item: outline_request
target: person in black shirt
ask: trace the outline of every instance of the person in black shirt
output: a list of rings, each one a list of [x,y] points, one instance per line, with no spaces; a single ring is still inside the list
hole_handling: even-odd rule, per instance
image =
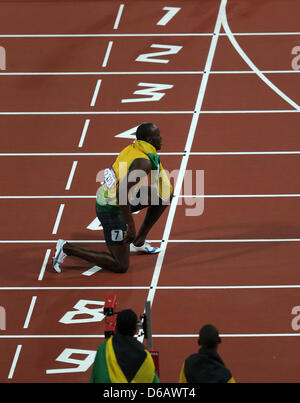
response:
[[[201,347],[198,352],[198,353],[190,355],[184,362],[181,369],[179,381],[181,383],[236,383],[229,369],[225,365],[223,361],[217,352],[218,346],[221,341],[218,330],[213,325],[207,324],[200,329],[198,343]]]

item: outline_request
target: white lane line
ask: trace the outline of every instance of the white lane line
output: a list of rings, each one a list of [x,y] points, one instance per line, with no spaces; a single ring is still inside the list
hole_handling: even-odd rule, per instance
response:
[[[8,156],[12,157],[33,156],[112,156],[119,155],[119,153],[115,152],[96,152],[92,153],[86,152],[79,153],[75,152],[70,152],[72,153],[0,153],[0,157],[3,156],[8,157]],[[185,154],[185,152],[161,152],[160,155],[181,155]],[[300,154],[300,150],[299,152],[295,152]]]
[[[247,338],[266,337],[295,337],[300,336],[300,333],[246,333],[244,334],[220,334],[220,337],[229,338]],[[153,335],[153,337],[160,338],[188,338],[199,337],[199,334],[155,334],[157,335]]]
[[[93,267],[82,273],[81,274],[85,276],[91,276],[101,270],[102,270],[102,268],[98,266],[93,266]]]
[[[0,287],[0,290],[20,290],[18,291],[25,290],[36,290],[40,291],[41,290],[108,290],[106,289],[113,290],[148,290],[150,286],[127,286],[129,287],[123,286],[106,286],[100,287],[102,286],[88,287],[90,286],[86,287]]]
[[[97,81],[97,82],[94,92],[92,100],[90,106],[95,106],[96,101],[100,87],[102,80],[100,79],[98,80]]]
[[[19,356],[21,351],[22,345],[18,345],[15,353],[11,367],[9,372],[8,379],[12,379],[14,374],[15,369],[18,361]],[[1,338],[1,334],[0,336]]]
[[[106,71],[88,72],[84,71],[70,72],[1,72],[1,76],[65,76],[73,76],[80,75],[78,76],[100,75],[98,76],[107,75],[201,75],[205,72],[198,70],[196,71],[122,71],[118,72],[114,71]],[[223,71],[210,71],[211,74],[227,75],[234,74],[240,74],[244,75],[249,74],[257,74],[252,70]],[[292,73],[299,74],[300,70],[261,70],[261,73],[268,74],[287,74]]]
[[[43,279],[43,278],[47,264],[48,264],[49,257],[51,252],[51,249],[47,249],[45,255],[40,272],[38,279],[38,281],[44,280]]]
[[[241,152],[191,152],[191,155],[214,156],[226,156],[226,155],[230,156],[251,155],[295,155],[300,154],[300,151],[294,151],[261,151],[245,152],[239,151]]]
[[[86,134],[89,126],[90,120],[91,119],[86,119],[85,122],[82,133],[80,139],[78,146],[80,148],[82,147],[85,140]]]
[[[300,106],[285,94],[262,73],[242,49],[234,37],[232,33],[227,20],[226,9],[227,0],[222,1],[222,24],[225,31],[232,45],[241,57],[248,65],[258,76],[259,78],[285,101],[297,110],[300,110]]]
[[[108,62],[108,61],[110,55],[113,43],[113,41],[109,41],[108,44],[104,59],[102,65],[102,67],[106,67]]]
[[[232,35],[237,36],[281,36],[300,35],[300,32],[256,32],[254,33],[235,33]],[[228,35],[225,33],[220,34],[220,35],[224,36]]]
[[[209,37],[213,36],[213,33],[130,33],[114,34],[108,33],[98,34],[100,33],[94,34],[89,34],[0,34],[0,38],[84,38],[113,37],[179,37]],[[238,32],[232,34],[235,36],[287,36],[300,35],[300,32],[296,31],[289,32]],[[219,36],[227,36],[227,33],[220,33]]]
[[[82,334],[76,335],[72,334],[68,335],[64,335],[0,335],[0,339],[36,339],[69,338],[104,338],[104,334]],[[245,338],[268,337],[300,337],[300,332],[298,333],[253,333],[231,334],[220,334],[220,337],[229,338]],[[199,337],[199,334],[153,334],[152,337],[157,338],[195,338]]]
[[[22,111],[8,112],[0,112],[0,116],[20,116],[43,115],[47,116],[60,115],[128,115],[151,114],[160,114],[164,115],[179,114],[193,114],[198,112],[196,111],[161,111],[152,111],[143,111],[138,111],[58,111],[54,112],[44,111],[38,111],[26,112]],[[274,114],[279,113],[299,113],[300,111],[295,109],[282,110],[278,109],[279,110],[202,110],[200,114],[261,114],[270,113]]]
[[[251,286],[245,285],[243,286],[158,286],[157,289],[162,290],[242,290],[263,289],[296,289],[300,288],[300,285],[255,285]]]
[[[263,238],[253,239],[241,239],[236,238],[232,239],[200,239],[180,240],[178,239],[174,240],[170,240],[167,242],[176,243],[227,243],[254,243],[275,242],[299,242],[300,238],[267,238],[261,239]]]
[[[121,4],[118,11],[115,21],[113,29],[118,29],[121,17],[123,12],[124,6],[124,4]]]
[[[96,199],[96,196],[94,195],[86,195],[72,196],[74,195],[67,196],[63,195],[61,196],[57,196],[49,195],[47,196],[0,196],[0,200],[3,199],[20,199],[18,198],[25,199]]]
[[[23,326],[23,328],[28,328],[29,324],[32,314],[34,307],[36,302],[37,296],[33,296],[31,301],[30,305],[25,322]]]
[[[281,110],[277,109],[279,110],[221,110],[223,111],[217,110],[203,110],[202,113],[207,114],[268,114],[287,113],[299,113],[300,111],[300,110],[295,109]]]
[[[175,37],[173,36],[180,37],[209,37],[213,35],[213,33],[137,33],[139,34],[131,33],[114,34],[108,33],[110,34],[1,34],[0,38],[89,38],[112,37],[112,38],[121,37]],[[298,33],[296,33],[289,33],[294,35]]]
[[[60,222],[64,208],[65,205],[63,204],[61,204],[59,208],[55,223],[52,231],[52,234],[57,234],[57,232]]]
[[[257,285],[225,286],[185,286],[157,286],[157,290],[241,290],[264,289],[300,289],[300,284],[296,285]],[[99,286],[75,287],[63,287],[65,286],[57,287],[28,287],[0,287],[0,291],[14,291],[47,290],[45,291],[54,290],[59,290],[63,291],[68,290],[131,290],[149,290],[149,286]]]
[[[253,155],[299,155],[300,151],[295,150],[293,151],[248,151],[218,152],[190,152],[190,155],[198,156],[230,156]],[[16,157],[53,156],[115,156],[120,154],[116,152],[84,152],[80,153],[74,152],[68,153],[0,153],[0,157]],[[180,152],[160,152],[160,156],[181,156],[185,154],[185,152],[178,151]]]
[[[300,73],[300,70],[260,70],[261,73],[268,74],[283,74],[296,73]],[[211,71],[211,74],[234,74],[256,74],[256,72],[252,70],[248,70],[242,71],[242,70],[240,71]],[[200,74],[200,73],[201,72],[197,73]]]
[[[182,198],[277,198],[300,197],[300,194],[225,194],[223,195],[180,195],[177,197]]]
[[[250,242],[254,243],[259,242],[300,242],[300,238],[259,238],[245,239],[241,239],[235,238],[237,239],[169,239],[167,243],[240,243],[245,243]],[[49,244],[53,243],[56,244],[58,240],[0,240],[0,244]],[[76,243],[88,243],[92,244],[96,243],[105,243],[105,240],[92,239],[88,240],[86,238],[82,240],[69,240],[69,242]],[[162,240],[149,240],[150,243],[160,243],[161,245]]]
[[[70,172],[67,183],[65,189],[66,190],[70,190],[70,189],[74,175],[77,165],[78,161],[73,161],[73,162]]]
[[[300,197],[300,194],[231,194],[209,195],[203,194],[187,195],[183,195],[182,194],[175,196],[178,198],[291,198]],[[8,196],[0,196],[0,200],[13,199],[11,200],[18,199],[95,199],[95,195],[71,195],[67,196],[63,195],[31,195],[33,196],[25,195],[14,195]],[[133,214],[137,214],[137,212]]]
[[[163,235],[163,242],[161,244],[161,251],[158,255],[154,271],[151,282],[151,287],[148,294],[147,301],[150,301],[151,306],[152,306],[154,299],[162,266],[174,219],[177,206],[178,199],[176,195],[180,194],[192,146],[201,109],[207,86],[209,76],[216,48],[221,27],[222,11],[223,10],[222,5],[225,0],[221,0],[214,31],[215,35],[212,37],[210,46],[204,69],[207,73],[203,75],[199,89],[194,109],[195,113],[193,115],[185,147],[186,154],[183,156],[174,192],[175,195],[172,200],[169,211]],[[138,340],[142,341],[145,336],[140,336]]]

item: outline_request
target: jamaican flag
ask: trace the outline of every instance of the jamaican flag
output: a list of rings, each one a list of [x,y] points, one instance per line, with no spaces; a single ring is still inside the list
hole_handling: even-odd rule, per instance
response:
[[[138,340],[134,337],[120,334],[116,334],[100,345],[97,351],[94,363],[90,382],[97,383],[147,383],[160,382],[157,376],[152,358],[150,354]]]
[[[180,376],[179,382],[182,383],[236,383],[229,369],[227,369],[223,361],[215,349],[203,347],[195,354],[190,355],[185,361],[182,366]]]

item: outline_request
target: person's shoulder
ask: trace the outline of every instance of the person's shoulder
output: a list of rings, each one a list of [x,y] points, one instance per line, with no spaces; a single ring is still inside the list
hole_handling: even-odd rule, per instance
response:
[[[199,356],[199,352],[195,352],[197,353],[193,353],[188,356],[185,358],[185,362],[190,361],[192,361],[198,358]]]
[[[130,171],[135,170],[137,170],[150,171],[152,167],[152,163],[151,162],[148,158],[140,157],[138,158],[136,158],[132,163],[130,167]]]

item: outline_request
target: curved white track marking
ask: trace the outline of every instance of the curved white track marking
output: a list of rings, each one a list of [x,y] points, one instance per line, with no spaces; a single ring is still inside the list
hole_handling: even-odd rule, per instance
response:
[[[259,77],[266,84],[284,100],[297,110],[300,110],[300,106],[290,98],[284,93],[265,76],[256,66],[242,49],[236,40],[228,24],[227,18],[226,9],[227,0],[225,0],[221,6],[223,9],[221,14],[222,16],[222,24],[227,36],[230,41],[232,45],[242,58],[247,64]]]

